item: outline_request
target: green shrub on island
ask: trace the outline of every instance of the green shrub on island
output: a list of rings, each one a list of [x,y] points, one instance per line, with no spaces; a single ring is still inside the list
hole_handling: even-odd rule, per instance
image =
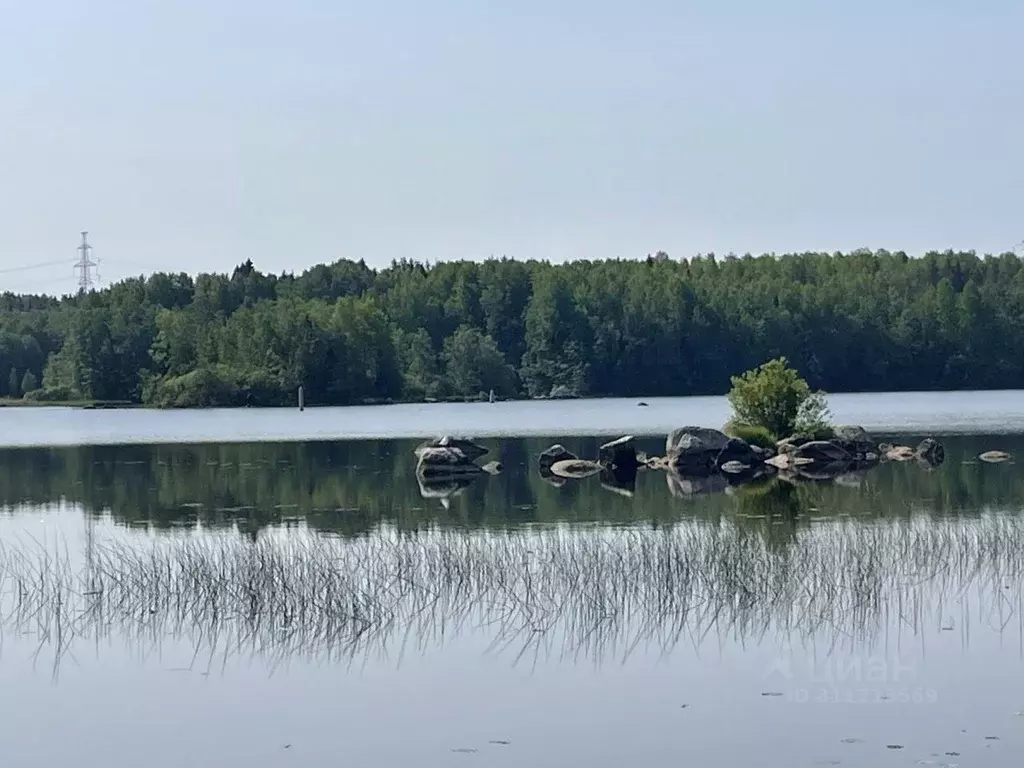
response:
[[[728,425],[738,436],[753,442],[739,432],[744,431],[760,440],[770,439],[772,443],[794,434],[821,435],[830,432],[829,420],[830,414],[824,393],[812,391],[806,381],[789,365],[786,357],[779,357],[762,364],[757,368],[731,378],[732,387],[727,397],[735,415]]]

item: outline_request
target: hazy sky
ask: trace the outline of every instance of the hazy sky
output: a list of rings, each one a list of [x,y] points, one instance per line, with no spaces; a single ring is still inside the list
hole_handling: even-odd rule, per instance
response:
[[[672,255],[856,248],[1009,250],[1024,238],[1024,46],[1024,3],[992,0],[731,1],[613,0],[278,0],[0,0],[0,290],[70,291],[80,229],[89,229],[104,281],[155,270],[226,271],[249,256],[263,271],[300,270],[312,264],[350,256],[380,266],[402,256],[430,260],[507,255],[522,258],[637,257],[662,248]]]

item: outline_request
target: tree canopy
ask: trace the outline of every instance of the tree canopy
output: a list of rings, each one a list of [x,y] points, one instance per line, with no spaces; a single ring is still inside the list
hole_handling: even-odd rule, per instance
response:
[[[971,252],[933,252],[916,259],[901,253],[863,251],[673,259],[662,253],[643,260],[572,261],[564,264],[496,259],[425,264],[403,260],[378,271],[351,259],[315,266],[300,274],[266,275],[248,260],[229,274],[157,274],[124,280],[102,290],[65,297],[0,295],[0,396],[58,399],[124,400],[163,406],[292,404],[300,384],[309,404],[344,404],[393,399],[473,398],[492,389],[501,396],[548,396],[554,391],[591,396],[660,396],[726,393],[734,375],[784,356],[814,390],[857,391],[1018,388],[1024,386],[1024,276],[1021,259],[1012,253],[981,257]]]

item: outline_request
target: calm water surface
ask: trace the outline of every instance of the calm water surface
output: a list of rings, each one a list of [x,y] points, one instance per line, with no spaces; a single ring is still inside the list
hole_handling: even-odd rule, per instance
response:
[[[6,766],[607,766],[1018,765],[1024,752],[1024,474],[1017,464],[980,464],[976,454],[992,447],[1024,455],[1024,435],[945,437],[946,463],[931,471],[915,463],[885,465],[829,483],[770,483],[684,496],[658,472],[642,473],[633,489],[603,487],[598,477],[554,487],[537,476],[536,455],[556,439],[582,456],[595,454],[600,437],[482,439],[505,471],[459,488],[423,488],[414,475],[413,440],[13,448],[0,450],[0,690],[0,753]],[[641,447],[658,453],[664,439],[651,438]]]
[[[647,399],[605,399],[456,404],[416,404],[338,408],[215,409],[175,411],[133,409],[93,410],[58,408],[0,408],[0,446],[18,446],[290,440],[385,439],[461,434],[484,437],[564,435],[663,435],[680,426],[691,424],[719,428],[729,417],[729,408],[724,396]],[[1024,433],[1024,392],[1018,391],[857,394],[830,395],[829,402],[836,421],[889,432],[944,434],[973,433]]]

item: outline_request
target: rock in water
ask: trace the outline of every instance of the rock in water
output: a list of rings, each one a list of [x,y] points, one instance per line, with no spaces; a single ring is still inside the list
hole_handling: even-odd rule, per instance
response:
[[[666,464],[681,474],[694,477],[712,473],[717,467],[719,457],[730,442],[730,438],[720,431],[696,426],[687,426],[673,431],[666,439]],[[727,461],[733,457],[726,457]]]
[[[579,459],[570,459],[555,462],[550,468],[552,474],[558,477],[569,479],[582,479],[601,472],[603,467],[597,462]]]
[[[819,463],[853,462],[853,456],[843,448],[829,441],[812,441],[799,446],[792,455],[797,458],[807,458]]]
[[[603,466],[615,468],[625,472],[634,471],[639,467],[639,461],[634,444],[635,437],[631,436],[625,436],[600,446],[598,460]]]
[[[450,447],[455,448],[463,453],[470,461],[474,461],[479,458],[487,454],[490,450],[485,447],[477,444],[468,439],[445,436],[440,439],[439,444],[442,447]]]
[[[481,467],[482,470],[487,473],[493,475],[499,475],[503,470],[503,465],[498,461],[491,461]]]
[[[1011,460],[1013,458],[1011,454],[1003,451],[995,450],[987,451],[979,455],[978,458],[982,461],[990,463],[999,463]]]
[[[740,438],[730,438],[716,458],[716,464],[721,470],[726,463],[738,462],[749,466],[762,461],[764,457],[762,449],[756,449]]]
[[[577,459],[576,455],[566,449],[560,444],[556,444],[551,446],[540,454],[538,462],[538,469],[540,477],[547,483],[556,487],[560,487],[566,483],[565,479],[552,474],[551,467],[557,462],[561,460],[568,460]]]
[[[424,441],[413,452],[419,457],[421,452],[430,448],[453,448],[458,450],[472,462],[486,454],[490,451],[485,447],[481,446],[465,438],[460,438],[449,436],[445,436],[432,440]]]
[[[566,449],[560,444],[556,444],[551,446],[541,453],[539,459],[539,467],[542,477],[551,475],[551,468],[557,461],[572,460],[579,458],[576,455]]]
[[[484,471],[471,461],[458,449],[446,447],[428,447],[420,451],[416,471],[417,476],[429,477],[477,474]]]
[[[686,426],[675,430],[669,434],[666,440],[666,456],[672,456],[677,454],[697,451],[702,452],[710,451],[716,454],[726,447],[730,438],[718,430],[694,426]]]
[[[933,467],[941,465],[944,461],[945,456],[943,446],[935,440],[930,438],[925,438],[917,447],[915,451],[915,457]]]
[[[444,466],[458,466],[472,463],[464,453],[457,448],[443,447],[425,447],[418,452],[419,458],[419,465]]]

